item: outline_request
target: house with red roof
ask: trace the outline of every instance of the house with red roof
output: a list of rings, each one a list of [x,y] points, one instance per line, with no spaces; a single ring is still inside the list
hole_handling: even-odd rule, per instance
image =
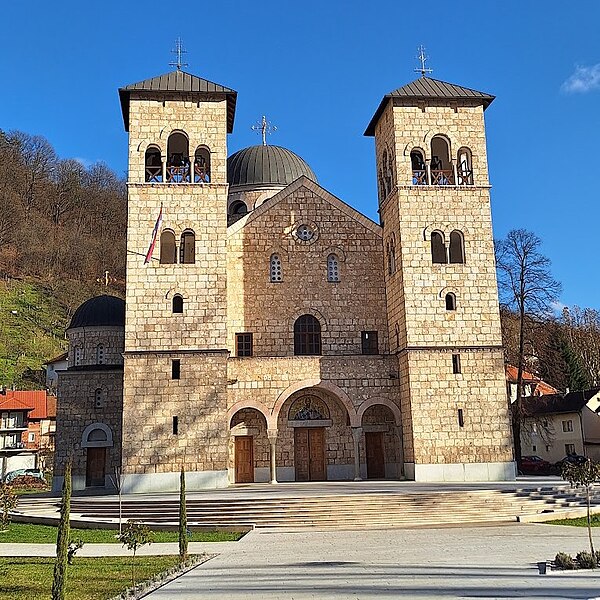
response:
[[[23,438],[27,433],[28,425],[28,414],[35,409],[29,402],[27,397],[16,397],[12,391],[7,391],[0,395],[0,462],[2,479],[7,472],[18,469],[29,468],[35,468],[37,464],[37,452],[26,448]]]
[[[558,394],[560,391],[555,388],[535,375],[523,370],[523,397],[538,397],[543,395]],[[507,393],[511,404],[516,401],[517,393],[518,367],[508,364],[505,367],[505,372],[507,388]]]

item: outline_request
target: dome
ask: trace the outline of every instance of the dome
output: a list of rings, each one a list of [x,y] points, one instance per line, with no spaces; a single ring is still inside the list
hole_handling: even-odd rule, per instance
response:
[[[256,145],[238,151],[230,156],[227,160],[227,179],[230,186],[261,185],[277,185],[285,186],[291,183],[299,177],[303,175],[316,182],[315,174],[305,161],[293,152],[283,147],[266,145]]]
[[[81,327],[124,327],[125,323],[125,301],[115,296],[103,295],[91,298],[78,307],[73,316],[70,324],[69,329]]]

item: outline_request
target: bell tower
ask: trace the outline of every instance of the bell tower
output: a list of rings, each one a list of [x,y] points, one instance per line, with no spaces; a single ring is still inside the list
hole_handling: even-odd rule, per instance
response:
[[[177,489],[180,468],[186,468],[189,489],[227,486],[226,405],[227,374],[226,313],[227,139],[233,125],[237,92],[182,71],[179,62],[175,71],[119,89],[125,127],[129,140],[126,312],[124,371],[123,454],[124,488],[129,492]]]
[[[383,228],[390,349],[396,354],[399,364],[405,470],[407,477],[422,481],[476,481],[513,479],[515,475],[510,422],[506,395],[491,217],[484,112],[495,98],[487,94],[431,78],[423,67],[420,78],[384,96],[364,135],[375,137],[379,208]]]

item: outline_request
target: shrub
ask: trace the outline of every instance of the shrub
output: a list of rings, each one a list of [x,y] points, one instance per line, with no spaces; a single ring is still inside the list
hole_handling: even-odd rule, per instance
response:
[[[572,570],[576,568],[576,565],[574,560],[570,555],[565,553],[559,552],[556,556],[554,560],[555,567],[559,569]]]
[[[576,560],[580,568],[585,569],[592,569],[596,567],[597,562],[595,556],[589,552],[585,551],[580,551],[576,556]]]
[[[0,486],[0,530],[4,530],[7,529],[10,522],[10,513],[16,506],[17,502],[17,498],[10,485],[3,483]]]

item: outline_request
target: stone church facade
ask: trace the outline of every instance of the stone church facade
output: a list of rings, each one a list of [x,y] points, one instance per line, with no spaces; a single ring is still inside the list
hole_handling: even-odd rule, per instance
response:
[[[188,489],[224,487],[232,483],[403,478],[425,481],[480,481],[512,479],[515,474],[505,383],[495,271],[483,112],[494,97],[425,76],[385,96],[365,132],[375,137],[380,223],[375,223],[320,186],[312,169],[293,152],[276,146],[253,146],[227,156],[227,135],[233,128],[237,92],[178,70],[119,90],[129,145],[126,302],[106,296],[90,300],[77,311],[69,329],[69,369],[60,374],[55,486],[60,486],[65,459],[72,456],[75,488],[109,485],[114,468],[121,467],[126,492],[177,490],[180,468],[186,469]]]

